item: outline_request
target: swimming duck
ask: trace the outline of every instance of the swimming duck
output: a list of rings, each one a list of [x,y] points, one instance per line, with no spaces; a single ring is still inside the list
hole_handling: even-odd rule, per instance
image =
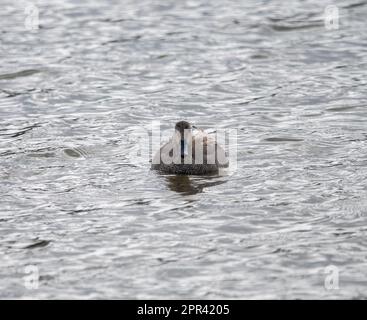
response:
[[[153,158],[151,168],[165,173],[176,174],[198,175],[213,174],[218,173],[219,169],[227,167],[229,163],[224,150],[217,142],[202,130],[199,130],[193,135],[191,123],[185,121],[180,121],[176,123],[174,133],[172,137],[167,143],[163,145]]]

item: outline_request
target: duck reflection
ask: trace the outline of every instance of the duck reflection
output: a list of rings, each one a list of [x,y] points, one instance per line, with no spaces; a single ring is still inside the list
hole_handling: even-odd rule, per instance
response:
[[[203,177],[182,175],[170,175],[168,176],[164,176],[167,182],[169,189],[175,192],[179,193],[183,195],[194,195],[203,192],[204,189],[210,187],[222,184],[226,182],[222,177],[218,177],[218,175],[212,176],[207,176]]]

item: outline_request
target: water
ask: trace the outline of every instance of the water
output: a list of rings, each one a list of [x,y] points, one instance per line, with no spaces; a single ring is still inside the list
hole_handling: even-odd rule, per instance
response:
[[[351,0],[341,2],[315,1],[210,1],[199,0],[179,1],[35,1],[40,23],[38,30],[32,30],[29,3],[1,0],[0,35],[0,298],[235,298],[367,298],[366,207],[367,98],[366,94],[367,70],[367,1]],[[149,170],[150,164],[131,160],[139,144],[134,132],[142,127],[149,127],[152,121],[161,121],[161,129],[171,131],[175,121],[185,119],[204,129],[238,129],[238,169],[232,174],[210,177],[163,176]],[[324,21],[325,6],[339,6],[339,29],[328,28]]]

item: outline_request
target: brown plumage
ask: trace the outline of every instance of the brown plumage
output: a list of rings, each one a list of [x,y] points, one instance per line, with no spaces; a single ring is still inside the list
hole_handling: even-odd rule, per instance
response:
[[[218,173],[219,168],[223,168],[228,167],[228,160],[222,147],[218,145],[216,141],[205,133],[204,131],[200,130],[194,135],[192,133],[192,126],[186,121],[176,122],[174,135],[167,143],[163,145],[153,158],[151,168],[165,173],[178,174],[198,175],[213,174]]]

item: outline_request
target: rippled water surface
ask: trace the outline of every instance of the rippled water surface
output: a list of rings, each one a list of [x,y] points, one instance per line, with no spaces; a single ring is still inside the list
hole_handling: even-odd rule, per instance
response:
[[[318,1],[156,1],[109,0],[101,1],[33,1],[39,11],[39,30],[29,30],[26,8],[29,2],[1,0],[0,35],[0,298],[277,298],[367,298],[366,186],[367,170],[367,33],[367,1],[352,0],[340,2]],[[134,161],[139,142],[134,134],[141,127],[149,128],[152,121],[161,121],[161,129],[169,131],[179,119],[185,119],[204,129],[238,129],[237,169],[233,174],[207,177],[160,175],[151,171],[149,162]],[[338,29],[326,28],[324,21],[325,6],[337,4],[340,16]],[[30,289],[26,279],[33,265],[39,274],[39,289]],[[339,288],[328,286],[328,269],[339,275]]]

